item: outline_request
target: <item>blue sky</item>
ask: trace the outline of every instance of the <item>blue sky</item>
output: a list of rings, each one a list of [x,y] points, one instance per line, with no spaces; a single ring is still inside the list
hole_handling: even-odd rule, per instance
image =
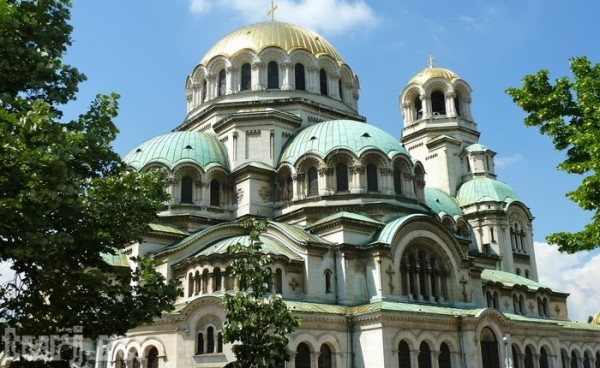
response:
[[[552,78],[569,75],[568,58],[586,55],[595,63],[600,62],[598,2],[567,2],[555,0],[524,0],[519,2],[466,0],[422,2],[418,1],[298,0],[278,0],[275,19],[302,25],[317,31],[336,47],[361,82],[359,110],[371,123],[399,138],[402,122],[397,95],[411,78],[426,66],[429,54],[434,55],[434,65],[449,68],[470,84],[473,90],[472,112],[481,133],[480,142],[495,151],[498,179],[511,185],[534,213],[534,235],[541,282],[571,294],[569,308],[572,319],[583,321],[600,310],[600,293],[595,287],[600,276],[600,257],[597,252],[572,255],[558,255],[555,248],[543,245],[545,236],[554,231],[574,231],[580,229],[591,216],[564,197],[566,192],[577,187],[581,178],[557,172],[556,166],[565,156],[553,149],[550,140],[522,123],[524,115],[504,92],[508,87],[519,86],[522,77],[542,69],[550,69]],[[246,24],[266,20],[270,0],[148,0],[141,2],[114,0],[93,1],[75,0],[72,11],[73,43],[65,59],[89,77],[81,87],[78,100],[65,110],[68,118],[81,113],[97,93],[121,93],[120,113],[116,123],[121,132],[113,146],[123,156],[137,144],[159,134],[166,133],[181,123],[185,115],[184,80],[209,48],[224,35]]]

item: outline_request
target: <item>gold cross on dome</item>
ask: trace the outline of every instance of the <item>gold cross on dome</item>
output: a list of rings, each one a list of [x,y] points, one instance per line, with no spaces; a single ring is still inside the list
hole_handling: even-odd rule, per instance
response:
[[[271,7],[269,11],[267,13],[270,17],[270,21],[275,21],[274,16],[275,10],[277,10],[278,6],[273,4],[275,3],[272,0],[271,2]]]
[[[433,62],[434,58],[432,54],[430,52],[428,59],[429,68],[433,68],[434,67],[434,63]]]

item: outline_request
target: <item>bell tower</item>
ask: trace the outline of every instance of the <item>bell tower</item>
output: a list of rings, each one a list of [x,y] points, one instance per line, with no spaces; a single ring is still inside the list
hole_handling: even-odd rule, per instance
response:
[[[433,66],[433,59],[430,55],[428,66],[412,78],[400,94],[399,101],[404,122],[404,126],[402,130],[402,142],[411,155],[422,162],[426,171],[425,179],[428,186],[440,189],[454,196],[458,187],[462,181],[464,164],[461,155],[464,148],[478,142],[480,134],[471,114],[471,89],[469,85],[451,70]]]

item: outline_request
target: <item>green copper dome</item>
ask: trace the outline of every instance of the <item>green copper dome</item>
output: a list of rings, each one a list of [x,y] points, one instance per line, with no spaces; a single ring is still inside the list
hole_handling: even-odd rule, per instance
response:
[[[424,193],[425,191],[425,202],[433,211],[439,215],[443,213],[453,217],[462,215],[462,211],[456,199],[450,196],[450,195],[439,189],[426,187]]]
[[[205,170],[216,165],[228,169],[229,167],[227,152],[225,146],[213,135],[205,133],[190,131],[181,131],[161,135],[148,140],[136,147],[123,158],[124,162],[138,170],[140,170],[149,164],[156,163],[164,165],[171,169],[181,163],[188,163],[197,164]]]
[[[476,203],[489,201],[508,202],[519,200],[518,196],[510,186],[500,181],[485,177],[479,177],[468,181],[461,185],[457,193],[457,198],[462,207]]]
[[[406,150],[397,139],[380,129],[368,124],[356,121],[348,120],[334,120],[316,124],[306,128],[290,141],[283,151],[281,156],[280,163],[288,163],[294,165],[300,157],[307,153],[311,153],[323,158],[333,151],[339,149],[347,149],[359,156],[365,151],[372,149],[378,150],[385,154],[390,158],[397,154],[402,154],[410,156]]]

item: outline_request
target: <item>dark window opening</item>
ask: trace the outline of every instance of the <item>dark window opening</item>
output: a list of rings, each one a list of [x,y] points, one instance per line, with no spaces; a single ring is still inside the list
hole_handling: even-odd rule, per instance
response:
[[[321,69],[319,74],[320,84],[320,91],[321,95],[328,95],[327,74],[327,72],[323,69]]]
[[[226,72],[223,68],[219,73],[218,80],[219,78],[218,96],[222,96],[226,94]]]
[[[337,191],[348,191],[348,167],[346,164],[342,163],[336,166]]]
[[[298,368],[310,368],[311,366],[311,355],[309,347],[304,343],[300,343],[297,348],[295,360],[295,367]]]
[[[220,183],[217,179],[213,179],[210,184],[210,205],[213,206],[219,206],[220,204]]]
[[[193,180],[189,175],[188,177],[187,175],[182,178],[181,183],[181,203],[193,203]]]
[[[318,195],[318,173],[316,167],[312,167],[308,170],[307,174],[308,180],[308,191],[307,195],[310,196],[314,196]]]
[[[410,349],[408,345],[405,341],[401,341],[399,344],[398,348],[398,352],[399,368],[411,368],[411,358],[410,353],[411,355]]]
[[[296,64],[295,65],[295,89],[297,90],[301,90],[305,91],[306,89],[305,76],[305,69],[303,64],[299,63],[298,63]]]
[[[246,63],[242,65],[241,70],[241,88],[240,88],[242,91],[251,89],[251,65],[248,63]]]
[[[445,100],[444,94],[440,91],[436,91],[431,94],[431,96],[432,112],[434,116],[439,115],[445,115],[446,113]]]
[[[208,327],[207,332],[207,353],[214,353],[215,346],[214,333],[214,328],[212,327]]]
[[[272,89],[278,89],[279,87],[279,68],[277,62],[273,61],[272,61],[268,63],[267,71],[268,83],[267,88]]]
[[[402,194],[402,173],[399,169],[395,168],[393,172],[393,176],[394,188],[395,194],[400,195]]]
[[[378,191],[378,186],[377,169],[376,165],[371,163],[367,165],[367,191]]]

